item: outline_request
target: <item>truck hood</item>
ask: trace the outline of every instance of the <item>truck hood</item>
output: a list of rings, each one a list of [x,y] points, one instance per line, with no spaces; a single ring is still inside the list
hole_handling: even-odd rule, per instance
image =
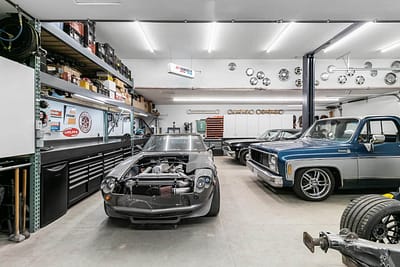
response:
[[[306,138],[296,139],[298,140],[287,141],[273,142],[254,144],[249,147],[264,151],[274,153],[286,154],[286,152],[292,153],[298,151],[302,153],[308,151],[316,153],[324,151],[327,152],[333,150],[337,151],[338,148],[346,147],[349,145],[346,143],[326,140]]]

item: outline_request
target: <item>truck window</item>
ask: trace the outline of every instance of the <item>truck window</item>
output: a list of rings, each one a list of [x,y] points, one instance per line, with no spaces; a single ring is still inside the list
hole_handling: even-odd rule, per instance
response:
[[[375,121],[370,121],[365,124],[361,132],[360,131],[359,141],[362,142],[369,142],[372,137],[372,135],[384,135],[385,137],[385,142],[398,142],[399,140],[399,133],[397,125],[393,120],[373,120]]]

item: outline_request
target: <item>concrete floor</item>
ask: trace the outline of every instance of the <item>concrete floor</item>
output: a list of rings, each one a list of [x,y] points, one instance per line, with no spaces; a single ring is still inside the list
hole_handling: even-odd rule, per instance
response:
[[[359,195],[347,194],[334,195],[324,202],[313,203],[300,200],[289,190],[273,193],[255,178],[247,168],[226,157],[216,157],[221,187],[221,212],[217,218],[199,218],[181,222],[176,230],[170,226],[133,227],[128,221],[116,222],[109,221],[104,212],[100,193],[97,193],[71,208],[65,216],[31,236],[29,240],[16,244],[6,241],[6,236],[0,236],[0,266],[120,266],[223,266],[342,266],[340,253],[331,250],[326,254],[318,249],[315,254],[311,254],[302,243],[302,234],[305,230],[315,236],[322,230],[338,232],[340,216],[350,199]]]

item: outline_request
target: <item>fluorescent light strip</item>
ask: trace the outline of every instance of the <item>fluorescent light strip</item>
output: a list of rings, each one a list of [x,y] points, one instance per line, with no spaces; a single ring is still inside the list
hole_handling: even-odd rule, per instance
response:
[[[131,110],[126,108],[121,107],[117,107],[123,111],[131,112]]]
[[[146,45],[148,50],[152,53],[154,53],[155,52],[147,36],[142,27],[141,23],[139,21],[135,21],[136,26],[141,34],[144,41]]]
[[[282,39],[284,35],[288,33],[290,28],[296,23],[294,22],[290,22],[283,26],[279,32],[275,35],[273,40],[272,41],[269,45],[269,46],[266,51],[266,53],[270,53],[278,44],[281,39]]]
[[[208,53],[211,53],[214,48],[215,48],[216,32],[217,22],[213,22],[209,24],[209,40],[208,49]]]
[[[400,40],[397,41],[392,43],[380,49],[379,49],[381,53],[385,53],[396,48],[400,46]]]
[[[374,25],[374,22],[366,22],[361,26],[352,31],[340,39],[333,43],[323,50],[324,52],[325,53],[326,53],[336,48],[355,36],[356,36],[363,32],[369,28],[373,25]]]
[[[94,102],[100,104],[105,104],[104,102],[96,99],[91,98],[77,94],[74,94],[75,97],[80,99],[85,100],[92,102]]]
[[[78,5],[88,5],[92,6],[101,5],[107,6],[112,5],[121,5],[121,1],[119,0],[112,1],[108,0],[107,1],[91,0],[75,0],[75,4]]]
[[[149,115],[143,113],[135,112],[134,113],[135,115],[144,116],[144,117],[148,117]]]
[[[215,102],[238,103],[287,103],[285,102],[294,103],[301,103],[303,100],[303,98],[214,98],[216,97],[210,98],[204,97],[202,98],[176,97],[172,99],[175,102]],[[317,102],[335,102],[339,100],[338,98],[329,98],[322,97],[314,99]]]

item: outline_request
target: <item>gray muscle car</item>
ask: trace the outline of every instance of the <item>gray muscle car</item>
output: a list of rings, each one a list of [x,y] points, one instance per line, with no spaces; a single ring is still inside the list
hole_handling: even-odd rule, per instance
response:
[[[105,213],[112,218],[123,218],[130,219],[132,223],[162,223],[177,223],[183,218],[206,216],[217,216],[220,208],[220,191],[216,168],[213,161],[212,151],[206,147],[200,135],[194,134],[166,134],[166,135],[153,135],[146,144],[141,152],[123,162],[110,172],[102,182],[101,187],[104,203]]]

